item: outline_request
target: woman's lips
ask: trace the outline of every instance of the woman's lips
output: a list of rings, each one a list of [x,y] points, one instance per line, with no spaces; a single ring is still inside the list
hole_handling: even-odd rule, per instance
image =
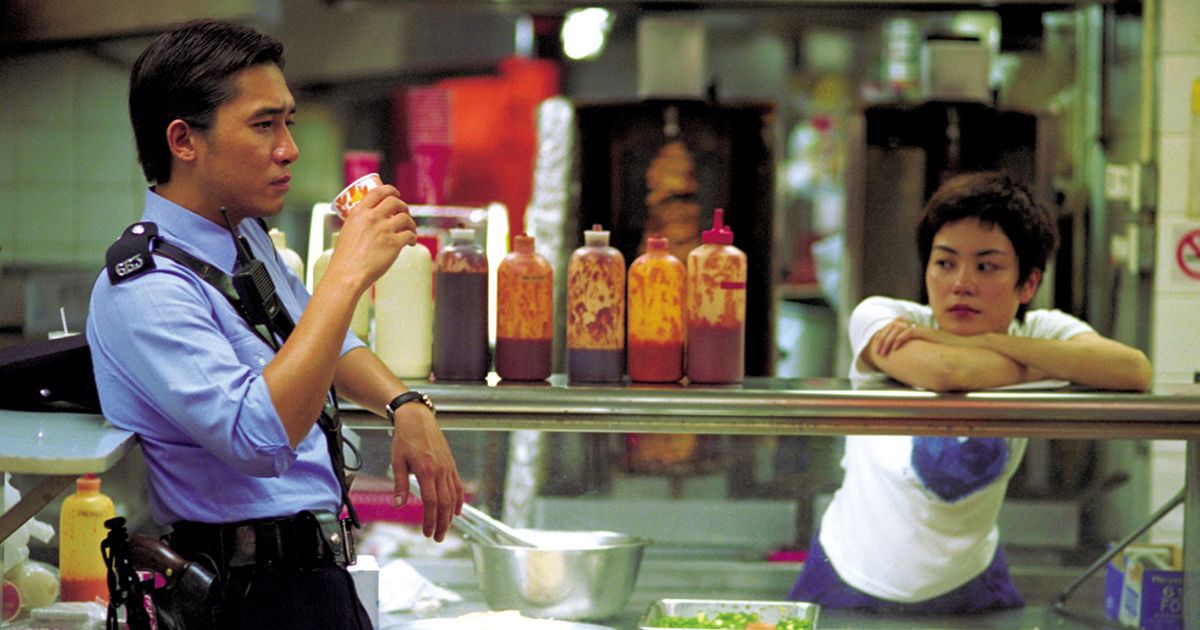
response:
[[[973,315],[979,313],[976,309],[963,305],[956,305],[949,308],[948,311],[953,315],[961,317]]]

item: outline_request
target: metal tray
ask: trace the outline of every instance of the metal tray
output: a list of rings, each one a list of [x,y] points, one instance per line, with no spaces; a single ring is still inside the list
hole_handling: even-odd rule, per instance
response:
[[[774,623],[784,617],[797,617],[801,619],[811,621],[813,630],[817,630],[817,620],[820,607],[816,604],[804,602],[783,601],[716,600],[700,599],[663,599],[652,603],[639,623],[640,630],[652,630],[657,627],[648,625],[654,619],[662,615],[689,617],[703,613],[710,615],[727,612],[758,613],[761,622]]]

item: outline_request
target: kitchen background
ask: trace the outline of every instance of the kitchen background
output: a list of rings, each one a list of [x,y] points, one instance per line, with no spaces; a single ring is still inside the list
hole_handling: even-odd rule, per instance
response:
[[[1200,73],[1200,0],[1091,3],[858,2],[785,1],[664,3],[611,1],[606,45],[594,60],[568,60],[557,39],[568,2],[209,0],[188,3],[12,0],[0,10],[0,177],[0,327],[10,345],[60,327],[60,306],[71,330],[83,328],[88,293],[107,246],[139,214],[145,183],[136,161],[125,102],[129,67],[151,33],[175,21],[207,15],[246,21],[280,37],[287,44],[287,74],[300,103],[295,134],[301,150],[288,207],[276,223],[304,255],[312,203],[326,200],[342,186],[342,153],[353,148],[380,151],[387,180],[403,159],[393,116],[406,91],[435,85],[473,97],[474,114],[490,124],[473,137],[512,139],[510,145],[482,147],[480,161],[459,161],[460,194],[438,201],[479,206],[501,198],[486,195],[487,185],[503,190],[510,224],[519,225],[530,207],[533,137],[535,95],[550,86],[586,112],[588,107],[684,95],[730,106],[766,106],[762,135],[773,177],[766,187],[768,242],[737,241],[748,252],[767,252],[764,319],[775,331],[762,356],[764,371],[790,376],[827,376],[846,372],[838,325],[862,268],[854,232],[889,209],[871,206],[871,184],[887,178],[870,170],[870,130],[862,112],[874,105],[922,103],[921,54],[931,34],[978,35],[988,55],[984,98],[1002,110],[1032,113],[1038,129],[1028,155],[1039,191],[1059,206],[1065,239],[1056,274],[1039,299],[1085,317],[1104,333],[1147,350],[1159,382],[1191,382],[1200,369],[1200,338],[1193,321],[1200,310],[1200,281],[1184,273],[1176,256],[1186,232],[1200,227],[1197,170],[1200,129],[1192,88]],[[1183,480],[1183,442],[1045,443],[1029,452],[1025,491],[1087,506],[1074,545],[1097,544],[1120,536],[1177,492]],[[700,470],[675,484],[578,466],[592,460],[598,445],[558,435],[562,476],[547,483],[547,495],[620,488],[630,496],[802,495],[794,520],[807,521],[822,491],[835,486],[836,440],[756,440],[728,447],[756,454],[728,475],[774,480],[751,492],[721,474]],[[459,435],[459,455],[477,475],[483,473],[486,445]],[[1180,539],[1181,509],[1151,534],[1158,541]],[[1072,460],[1079,464],[1070,480],[1057,479],[1050,463]],[[692,58],[666,38],[700,36]],[[966,69],[971,54],[954,56],[955,64],[931,66],[945,71]],[[807,522],[799,523],[793,543],[805,544]],[[1105,480],[1123,474],[1127,481],[1101,490]],[[658,42],[638,39],[643,32],[658,32]],[[521,83],[532,71],[542,82]]]

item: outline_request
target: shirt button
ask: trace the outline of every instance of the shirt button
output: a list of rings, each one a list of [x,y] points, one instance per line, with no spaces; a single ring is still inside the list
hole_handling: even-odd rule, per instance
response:
[[[265,366],[266,361],[264,357],[260,356],[258,356],[258,362],[260,366]]]

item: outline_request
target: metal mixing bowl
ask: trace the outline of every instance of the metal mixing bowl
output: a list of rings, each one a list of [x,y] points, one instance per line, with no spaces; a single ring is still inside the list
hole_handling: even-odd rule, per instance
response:
[[[472,540],[471,545],[476,575],[486,602],[493,611],[515,609],[527,616],[572,620],[600,620],[613,617],[623,611],[635,585],[644,549],[650,540],[613,532],[593,531],[574,532],[539,530],[518,530],[536,544],[537,548],[495,545]]]

